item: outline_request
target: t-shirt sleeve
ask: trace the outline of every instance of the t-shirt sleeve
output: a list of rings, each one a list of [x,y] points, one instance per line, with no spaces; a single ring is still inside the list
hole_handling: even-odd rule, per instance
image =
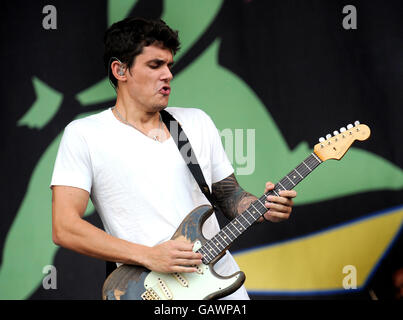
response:
[[[215,183],[224,179],[235,172],[230,162],[223,146],[219,132],[217,128],[211,118],[206,113],[206,120],[208,128],[209,128],[211,145],[211,163],[212,183]]]
[[[91,190],[93,173],[89,149],[86,141],[84,137],[80,132],[79,128],[74,121],[65,128],[59,147],[55,163],[52,177],[50,187],[57,185],[70,186],[80,188],[90,192]]]

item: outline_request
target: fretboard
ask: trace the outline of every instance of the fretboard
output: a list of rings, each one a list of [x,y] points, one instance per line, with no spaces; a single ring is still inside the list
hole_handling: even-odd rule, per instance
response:
[[[313,153],[303,161],[294,169],[276,184],[274,189],[264,194],[258,199],[251,203],[251,205],[241,214],[240,214],[223,228],[212,238],[205,243],[197,252],[201,253],[203,257],[203,263],[208,264],[212,261],[230,246],[234,240],[238,238],[242,234],[268,210],[264,204],[266,201],[267,196],[272,195],[279,196],[279,192],[283,190],[291,190],[317,167],[322,161]]]

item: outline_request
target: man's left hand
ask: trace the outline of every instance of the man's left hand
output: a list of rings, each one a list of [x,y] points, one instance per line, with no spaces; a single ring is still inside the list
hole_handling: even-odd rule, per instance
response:
[[[294,204],[292,199],[296,197],[297,194],[295,190],[284,190],[279,192],[279,196],[268,196],[265,203],[266,208],[270,209],[257,221],[263,221],[263,219],[273,222],[280,222],[288,219],[291,213],[293,204]],[[269,191],[274,189],[275,185],[271,182],[267,182],[266,187],[264,192],[265,194]]]

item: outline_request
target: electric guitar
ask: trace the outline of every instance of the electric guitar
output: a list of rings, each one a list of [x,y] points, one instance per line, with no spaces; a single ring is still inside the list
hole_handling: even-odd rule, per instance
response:
[[[103,285],[103,299],[108,300],[122,299],[126,300],[189,300],[216,299],[229,295],[238,289],[245,282],[245,274],[241,271],[229,276],[221,276],[214,271],[213,266],[223,256],[234,240],[242,234],[252,225],[268,210],[264,205],[267,195],[273,195],[278,196],[281,190],[291,190],[324,161],[331,159],[341,159],[355,140],[363,141],[369,138],[370,134],[369,127],[356,121],[354,126],[350,124],[345,128],[341,128],[339,132],[335,131],[333,136],[329,134],[324,138],[320,138],[312,153],[294,169],[276,184],[274,189],[263,195],[252,203],[244,212],[235,218],[223,228],[212,238],[207,241],[202,234],[202,227],[204,222],[213,212],[213,208],[208,205],[202,205],[196,208],[187,215],[171,239],[183,239],[193,243],[193,251],[202,254],[202,264],[197,266],[197,272],[189,273],[158,273],[139,266],[127,265],[121,265],[110,274]]]

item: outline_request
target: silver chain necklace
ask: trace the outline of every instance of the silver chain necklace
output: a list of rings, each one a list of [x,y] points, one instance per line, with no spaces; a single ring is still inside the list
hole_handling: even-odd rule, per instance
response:
[[[122,117],[122,116],[118,111],[115,105],[112,109],[113,110],[115,110],[118,117],[123,123],[135,129],[145,135],[142,131],[137,128]],[[160,133],[162,129],[162,118],[160,113],[159,115],[159,129]],[[155,141],[159,141],[158,136],[156,135],[154,135],[153,138]]]

